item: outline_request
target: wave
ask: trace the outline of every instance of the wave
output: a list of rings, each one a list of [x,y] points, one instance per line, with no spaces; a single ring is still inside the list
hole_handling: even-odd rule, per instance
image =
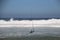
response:
[[[13,19],[12,17],[9,21],[1,20],[0,21],[0,27],[33,27],[31,26],[36,27],[60,27],[60,19],[54,19],[54,18],[46,20],[13,20]]]

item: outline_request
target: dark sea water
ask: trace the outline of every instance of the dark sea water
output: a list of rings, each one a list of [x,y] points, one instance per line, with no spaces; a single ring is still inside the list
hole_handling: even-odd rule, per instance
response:
[[[52,19],[52,18],[13,18],[15,20],[45,20]],[[9,21],[11,18],[0,18],[0,20],[4,20]],[[54,18],[55,19],[60,19],[60,18]]]

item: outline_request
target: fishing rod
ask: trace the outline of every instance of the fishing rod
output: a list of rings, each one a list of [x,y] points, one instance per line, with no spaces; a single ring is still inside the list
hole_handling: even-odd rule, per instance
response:
[[[31,24],[32,28],[30,32],[31,33],[35,32],[34,31],[34,27],[33,20],[32,8],[31,6],[31,18],[32,26]]]

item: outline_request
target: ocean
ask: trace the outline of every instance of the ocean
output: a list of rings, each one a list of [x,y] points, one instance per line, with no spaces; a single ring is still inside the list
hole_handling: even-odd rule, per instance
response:
[[[6,21],[6,20],[1,19],[0,22],[0,39],[5,40],[9,40],[10,39],[11,40],[18,40],[16,39],[21,40],[59,40],[60,38],[60,19],[53,19],[55,18],[50,19],[46,19],[45,21],[45,19],[41,19],[35,20],[36,19],[32,20],[18,20],[11,18],[11,19]],[[32,33],[29,32],[32,30],[34,29],[34,32]],[[8,39],[8,38],[9,38],[9,39]]]
[[[35,35],[48,36],[56,36],[60,37],[60,28],[58,28],[46,27],[45,28],[43,27],[39,28],[41,27],[35,27],[34,29],[34,33],[30,33],[30,32],[32,28],[30,27],[25,28],[27,27],[9,27],[11,28],[5,27],[0,27],[0,37],[13,37],[11,36],[15,37],[18,36],[16,37],[27,36]]]

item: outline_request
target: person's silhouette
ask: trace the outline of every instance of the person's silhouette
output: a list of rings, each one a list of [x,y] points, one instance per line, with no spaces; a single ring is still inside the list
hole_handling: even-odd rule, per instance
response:
[[[33,33],[34,31],[35,30],[31,30],[30,33]]]

